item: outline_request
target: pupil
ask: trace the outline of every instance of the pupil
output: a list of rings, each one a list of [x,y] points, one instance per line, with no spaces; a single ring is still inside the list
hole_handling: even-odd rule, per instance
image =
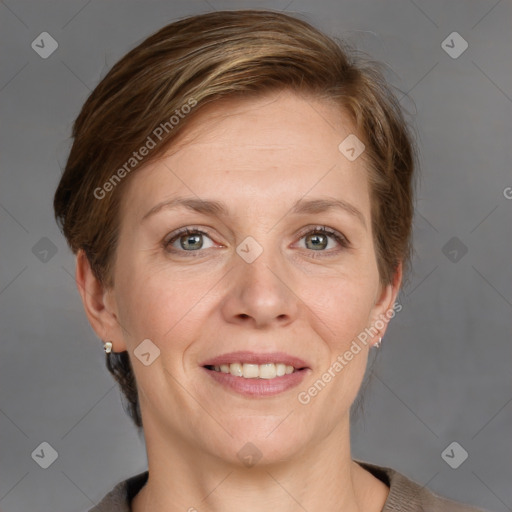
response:
[[[313,249],[316,250],[321,249],[326,247],[327,243],[326,238],[324,235],[318,234],[314,234],[307,238],[313,243]]]
[[[185,240],[185,244],[182,243],[182,248],[184,249],[188,248],[195,249],[200,249],[202,245],[201,236],[202,235],[197,234],[195,235],[187,235]]]

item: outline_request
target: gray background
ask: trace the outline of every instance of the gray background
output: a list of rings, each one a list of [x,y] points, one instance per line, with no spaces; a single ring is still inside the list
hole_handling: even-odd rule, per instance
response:
[[[85,99],[111,65],[146,36],[179,17],[207,11],[247,7],[270,8],[295,13],[332,35],[341,36],[389,65],[390,81],[403,92],[401,102],[414,116],[421,153],[421,175],[414,228],[415,254],[410,281],[399,297],[404,308],[392,322],[373,368],[373,377],[364,397],[364,411],[353,420],[353,457],[392,467],[436,492],[495,511],[512,510],[512,461],[511,306],[510,226],[512,218],[511,132],[512,117],[511,34],[512,5],[510,1],[303,1],[165,1],[5,1],[0,3],[1,76],[0,83],[2,184],[0,193],[1,251],[0,304],[2,318],[0,372],[0,509],[4,512],[83,511],[93,506],[119,481],[146,469],[145,444],[122,409],[119,390],[105,367],[102,346],[88,324],[73,280],[74,260],[54,222],[50,203],[70,146],[71,125]],[[440,455],[452,441],[457,441],[470,455],[458,469],[451,469]],[[48,59],[42,59],[30,46],[42,31],[49,32],[60,46]],[[440,45],[455,30],[468,42],[468,50],[453,60]],[[30,455],[44,441],[58,451],[58,459],[47,469],[42,469]]]

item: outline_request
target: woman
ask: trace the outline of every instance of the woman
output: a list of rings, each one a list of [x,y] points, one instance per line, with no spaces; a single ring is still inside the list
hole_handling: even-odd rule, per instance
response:
[[[352,460],[350,452],[349,412],[361,386],[370,347],[378,347],[396,308],[395,302],[410,255],[414,154],[412,140],[397,102],[379,72],[306,23],[282,14],[260,11],[232,11],[207,14],[177,21],[151,36],[117,63],[88,98],[73,127],[74,142],[54,202],[56,216],[77,259],[76,278],[88,319],[105,346],[108,367],[122,388],[134,423],[144,431],[148,456],[148,471],[118,484],[93,511],[247,510],[440,511],[477,510],[437,496],[392,469]]]

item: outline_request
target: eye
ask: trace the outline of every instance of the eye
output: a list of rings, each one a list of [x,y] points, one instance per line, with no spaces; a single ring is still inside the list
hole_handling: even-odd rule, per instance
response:
[[[202,249],[210,249],[216,245],[206,231],[193,227],[186,227],[173,232],[164,239],[163,245],[166,250],[172,253],[190,253],[188,254],[197,253]],[[336,245],[346,248],[350,247],[349,242],[345,236],[333,229],[323,226],[316,226],[314,229],[308,228],[299,234],[300,242],[304,240],[304,245],[300,248],[304,248],[314,252],[331,254],[339,252],[342,249],[336,250]]]
[[[208,249],[214,246],[213,242],[207,233],[195,228],[183,228],[171,234],[164,241],[164,247],[171,252],[196,252],[202,249]]]
[[[335,249],[337,244],[344,248],[349,248],[349,243],[346,237],[337,231],[324,226],[318,226],[300,234],[300,241],[304,240],[304,248],[319,252],[339,252],[335,250],[331,251],[330,249]]]

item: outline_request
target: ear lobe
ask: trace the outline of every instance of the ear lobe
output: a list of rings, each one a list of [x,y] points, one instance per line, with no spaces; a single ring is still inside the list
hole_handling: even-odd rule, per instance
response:
[[[370,316],[370,327],[374,327],[374,330],[378,330],[378,333],[371,340],[372,344],[379,340],[380,337],[383,337],[386,331],[389,320],[395,315],[390,315],[390,311],[394,311],[394,305],[398,296],[402,280],[403,266],[401,261],[398,265],[394,274],[392,283],[382,286]]]
[[[126,350],[119,323],[113,305],[115,302],[112,296],[113,289],[107,289],[98,279],[92,270],[87,257],[84,251],[80,249],[77,254],[76,259],[76,282],[88,320],[98,337],[106,341],[112,341],[114,352]]]

